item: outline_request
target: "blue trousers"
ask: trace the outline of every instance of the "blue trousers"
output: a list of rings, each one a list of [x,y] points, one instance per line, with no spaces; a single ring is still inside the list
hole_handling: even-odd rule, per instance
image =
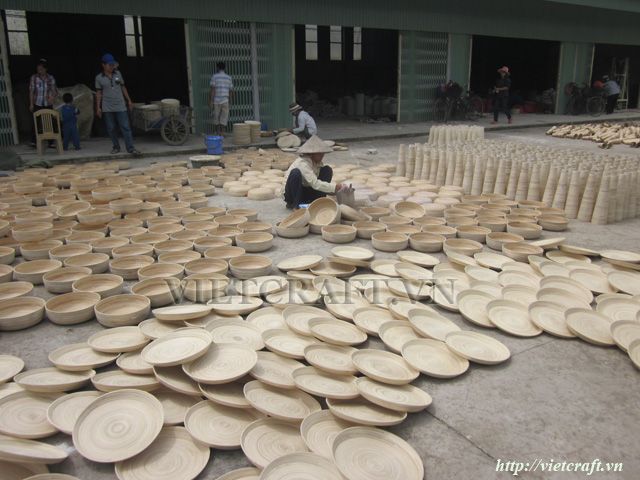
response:
[[[69,142],[71,140],[76,150],[80,148],[79,135],[78,128],[76,123],[71,124],[67,123],[63,123],[63,146],[64,150],[68,150]]]
[[[113,149],[119,150],[120,148],[116,127],[119,127],[124,140],[127,152],[131,153],[136,148],[134,148],[132,131],[130,126],[128,112],[126,111],[119,112],[103,112],[103,116],[107,130],[107,132],[112,142]]]
[[[285,187],[284,199],[287,205],[291,208],[296,208],[301,204],[307,204],[319,198],[326,196],[326,193],[315,190],[309,187],[303,186],[303,178],[300,170],[296,168],[289,173]],[[326,165],[321,167],[318,175],[318,179],[327,182],[331,182],[332,178],[333,172],[330,166]]]

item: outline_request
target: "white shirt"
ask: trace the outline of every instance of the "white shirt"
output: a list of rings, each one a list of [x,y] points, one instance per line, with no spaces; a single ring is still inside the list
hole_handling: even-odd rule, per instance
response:
[[[210,86],[215,88],[214,104],[223,104],[229,102],[229,93],[233,88],[233,82],[231,77],[222,70],[212,75],[210,82]]]
[[[621,90],[620,87],[616,81],[612,80],[608,80],[604,85],[604,90],[607,95],[611,95],[620,94]]]
[[[317,135],[317,128],[316,124],[314,120],[307,112],[303,110],[298,114],[297,119],[297,127],[293,129],[293,133],[297,134],[303,132],[306,127],[310,135]]]
[[[303,186],[308,187],[321,192],[328,193],[334,193],[336,188],[336,184],[332,182],[326,182],[318,179],[319,170],[323,166],[323,162],[315,163],[310,158],[306,157],[298,157],[291,165],[285,174],[284,179],[284,185],[291,171],[296,168],[300,170],[302,177]]]

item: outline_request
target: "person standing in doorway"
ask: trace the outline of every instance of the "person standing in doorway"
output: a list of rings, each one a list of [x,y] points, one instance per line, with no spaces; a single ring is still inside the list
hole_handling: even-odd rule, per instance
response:
[[[603,87],[606,97],[606,108],[605,110],[607,114],[612,114],[616,106],[621,90],[620,86],[616,81],[612,79],[607,76],[603,76],[603,83],[604,81]]]
[[[509,103],[509,94],[511,83],[509,68],[505,65],[497,70],[499,77],[496,81],[493,91],[494,95],[493,104],[493,124],[498,123],[499,112],[504,112],[510,125],[512,121]]]
[[[132,107],[132,102],[126,87],[122,73],[118,69],[118,64],[112,54],[106,53],[102,58],[102,72],[95,77],[96,99],[96,115],[104,120],[108,134],[112,142],[112,149],[111,154],[116,154],[121,151],[116,128],[118,126],[122,134],[127,152],[135,156],[141,156],[140,152],[134,148],[133,137],[129,119],[129,111]]]
[[[29,88],[29,110],[33,113],[39,110],[53,108],[53,104],[58,94],[55,78],[48,72],[47,60],[41,57],[36,66],[36,73],[30,77]],[[36,147],[36,132],[34,127],[32,139],[32,146]],[[53,146],[53,141],[49,141],[49,146]]]
[[[213,112],[214,133],[217,135],[223,135],[226,131],[229,120],[229,111],[233,88],[233,82],[231,76],[226,73],[226,66],[224,62],[218,62],[216,66],[218,71],[212,75],[210,82],[210,96],[209,105]]]
[[[318,130],[315,121],[310,114],[303,110],[303,108],[295,102],[289,105],[289,110],[294,119],[294,128],[290,129],[289,131],[299,136],[303,140],[308,140],[312,136],[317,134]]]
[[[71,140],[76,150],[80,150],[79,133],[77,123],[77,117],[80,113],[73,103],[74,99],[72,93],[65,93],[63,96],[64,105],[60,109],[62,118],[63,140],[63,147],[65,151],[68,150],[69,143]]]

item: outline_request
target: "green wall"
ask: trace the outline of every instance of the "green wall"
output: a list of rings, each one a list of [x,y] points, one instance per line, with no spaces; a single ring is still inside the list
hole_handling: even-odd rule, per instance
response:
[[[560,48],[557,89],[556,109],[556,113],[561,114],[566,114],[566,109],[567,97],[564,92],[564,88],[567,83],[574,82],[581,84],[590,84],[594,45],[591,43],[585,43],[563,42]]]
[[[470,78],[471,54],[472,56],[471,42],[472,36],[464,34],[449,34],[447,78],[455,81],[468,89]]]

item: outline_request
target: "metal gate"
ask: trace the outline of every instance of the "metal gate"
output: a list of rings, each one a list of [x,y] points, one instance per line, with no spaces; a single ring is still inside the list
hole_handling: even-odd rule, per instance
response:
[[[5,35],[4,22],[0,19],[0,147],[10,146],[18,143],[18,139],[16,127],[11,86],[11,81],[8,66],[8,54]]]
[[[439,32],[402,31],[400,35],[399,48],[399,80],[398,84],[399,94],[399,121],[410,122],[428,121],[435,119],[434,104],[436,87],[446,81],[448,53],[448,34]]]

